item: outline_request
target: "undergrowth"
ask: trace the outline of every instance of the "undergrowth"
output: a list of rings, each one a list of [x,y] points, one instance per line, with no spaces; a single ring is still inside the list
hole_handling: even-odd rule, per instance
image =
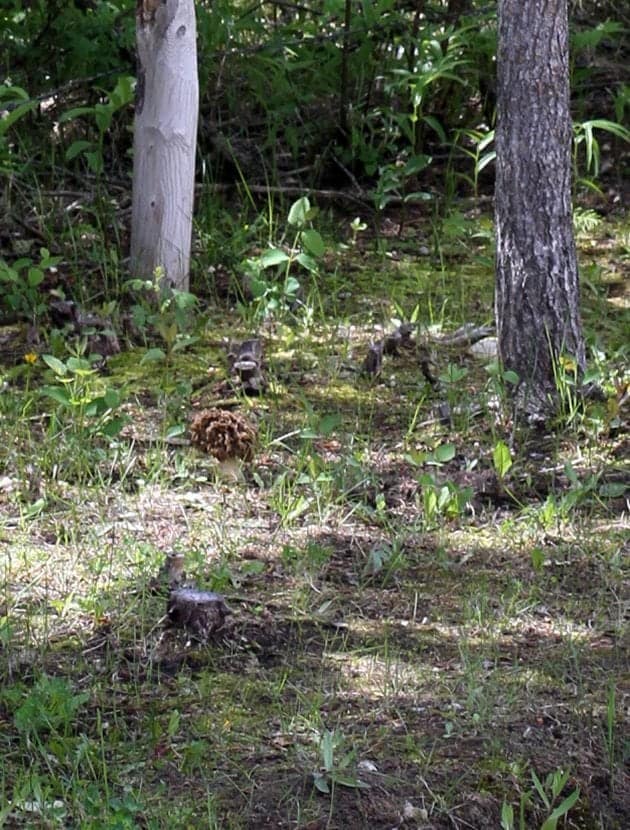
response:
[[[491,338],[476,350],[439,339],[466,324],[488,324],[492,299],[491,244],[482,218],[462,213],[431,245],[431,224],[417,216],[394,237],[349,223],[341,241],[302,206],[251,271],[263,287],[206,305],[176,294],[153,297],[154,287],[136,285],[131,316],[144,334],[121,334],[122,352],[108,357],[105,368],[89,354],[88,333],[41,329],[36,343],[22,326],[10,326],[13,360],[3,364],[0,501],[0,688],[1,822],[6,827],[367,827],[623,827],[627,813],[627,510],[625,314],[604,276],[616,256],[607,239],[623,240],[623,224],[600,225],[583,238],[583,268],[593,262],[584,299],[590,349],[590,379],[602,393],[582,402],[569,366],[558,367],[564,422],[549,436],[528,434],[512,424],[508,392],[512,378],[498,369]],[[165,601],[151,586],[167,550],[183,552],[188,575],[200,588],[224,593],[233,614],[207,645],[164,623]],[[255,457],[234,481],[186,441],[191,413],[216,404],[236,409],[257,423],[259,439]],[[228,383],[226,344],[257,336],[264,346],[265,394],[247,398]],[[385,357],[380,375],[366,376],[361,370],[369,344],[403,323],[411,325],[414,347]],[[412,236],[427,239],[427,252],[413,257],[405,246]],[[123,304],[109,309],[117,329],[127,318]],[[59,267],[43,259],[41,272]]]

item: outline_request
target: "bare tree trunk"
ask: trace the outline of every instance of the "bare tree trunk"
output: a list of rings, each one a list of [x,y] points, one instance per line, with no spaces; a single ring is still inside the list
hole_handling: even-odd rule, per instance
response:
[[[495,305],[500,353],[504,368],[513,370],[520,376],[515,399],[522,415],[538,420],[547,418],[558,407],[554,370],[560,356],[571,356],[580,372],[585,368],[585,352],[580,313],[576,249],[573,234],[571,192],[571,122],[569,106],[568,29],[567,0],[499,0],[499,40],[497,66],[498,102],[496,137],[497,165],[495,198],[497,248]]]
[[[196,45],[196,28],[194,0],[138,0],[136,18],[138,69],[134,139],[134,156],[131,264],[133,275],[151,279],[157,268],[162,269],[164,279],[179,289],[188,289],[191,245],[198,101],[198,83]]]

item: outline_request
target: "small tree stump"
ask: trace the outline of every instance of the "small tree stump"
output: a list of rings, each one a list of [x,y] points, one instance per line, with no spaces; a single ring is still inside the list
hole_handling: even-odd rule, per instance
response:
[[[171,625],[186,629],[193,637],[201,642],[207,642],[211,635],[223,627],[225,617],[231,613],[222,595],[193,588],[184,587],[171,590],[169,594],[167,606],[167,616]]]
[[[362,373],[371,377],[377,377],[380,373],[382,369],[383,355],[383,340],[370,343],[367,354],[363,363],[362,369]]]
[[[414,347],[415,343],[413,336],[415,324],[403,323],[398,326],[395,330],[384,338],[383,343],[383,354],[396,356],[400,354],[400,349],[410,349]]]

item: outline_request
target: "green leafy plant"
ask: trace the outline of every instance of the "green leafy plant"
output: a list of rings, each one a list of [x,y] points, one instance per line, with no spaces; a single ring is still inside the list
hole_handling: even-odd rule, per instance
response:
[[[407,565],[407,560],[401,540],[395,539],[390,542],[378,542],[373,545],[368,552],[363,569],[363,578],[370,580],[378,579],[384,587],[390,584],[396,572],[402,570]]]
[[[597,212],[591,209],[582,208],[576,205],[573,214],[573,220],[575,232],[578,238],[586,238],[601,225],[601,218]]]
[[[501,817],[501,830],[526,830],[532,825],[526,822],[526,807],[533,804],[534,796],[538,796],[548,814],[547,818],[540,824],[540,830],[556,830],[559,821],[566,816],[579,799],[580,793],[579,786],[574,790],[558,804],[554,806],[558,800],[568,781],[569,772],[558,769],[546,776],[543,784],[533,769],[531,773],[533,787],[531,791],[521,794],[518,825],[516,825],[513,806],[505,801],[502,806]]]
[[[297,572],[302,571],[305,573],[313,575],[318,573],[327,565],[334,551],[329,547],[309,540],[305,546],[299,548],[288,544],[283,546],[281,554],[281,558],[284,564]]]
[[[392,68],[385,86],[386,93],[395,100],[408,102],[406,107],[387,110],[389,141],[396,137],[399,143],[404,145],[393,160],[379,167],[379,177],[374,196],[377,209],[382,210],[395,198],[405,203],[433,199],[429,191],[414,189],[409,193],[409,186],[432,162],[432,157],[421,151],[425,129],[430,128],[444,145],[447,141],[445,130],[439,120],[427,110],[427,104],[436,88],[443,88],[448,84],[462,84],[463,80],[458,70],[465,64],[460,43],[461,31],[456,33],[451,29],[439,36],[429,26],[414,45],[412,65],[405,68],[398,66]]]
[[[47,306],[40,288],[46,277],[46,272],[54,269],[62,259],[57,256],[51,256],[49,250],[41,247],[39,261],[34,261],[30,258],[21,258],[15,261],[10,265],[0,258],[0,283],[4,285],[2,300],[7,309],[21,316],[34,322],[46,310]]]
[[[38,679],[32,689],[23,697],[20,689],[16,687],[5,693],[5,697],[17,706],[14,713],[14,722],[18,731],[25,736],[42,738],[52,734],[67,736],[80,709],[90,696],[86,692],[75,694],[69,682],[65,678],[42,675]]]
[[[37,100],[31,99],[26,91],[22,87],[2,84],[0,88],[0,143],[0,174],[14,173],[17,163],[17,155],[7,137],[9,130],[29,113],[36,109],[38,104]]]
[[[466,155],[473,161],[473,176],[461,173],[462,178],[469,183],[475,197],[478,197],[479,185],[479,177],[482,171],[496,159],[496,150],[488,149],[493,144],[495,136],[495,130],[463,129],[457,131],[455,145],[461,147]]]
[[[350,224],[351,235],[351,245],[355,246],[357,242],[359,233],[364,232],[367,228],[367,223],[361,220],[361,218],[357,216],[352,221]]]
[[[85,139],[74,141],[66,151],[66,160],[70,161],[80,155],[84,155],[91,173],[102,174],[104,167],[104,143],[105,137],[111,126],[115,114],[126,106],[133,100],[135,79],[130,76],[120,76],[114,89],[108,93],[104,93],[106,99],[104,103],[100,102],[92,106],[83,106],[74,108],[62,114],[59,120],[61,124],[85,116],[92,116],[97,127],[98,137],[96,141]]]
[[[421,487],[421,493],[424,523],[427,528],[437,527],[441,518],[451,519],[462,515],[473,494],[472,487],[462,487],[451,481],[440,482],[433,473],[426,472],[419,475],[418,480]],[[411,453],[406,455],[407,460],[414,465],[427,465],[435,467],[440,467],[455,457],[456,450],[454,444],[447,443],[438,446],[433,452]]]
[[[282,238],[259,255],[245,260],[242,266],[249,277],[256,318],[273,317],[294,307],[298,301],[298,293],[301,287],[300,281],[292,274],[297,266],[314,275],[318,273],[318,260],[325,254],[326,246],[319,232],[310,225],[317,214],[316,208],[312,207],[308,198],[304,196],[293,203],[289,211],[287,219],[288,226],[294,229],[292,241],[286,246]]]
[[[614,136],[626,142],[630,142],[630,131],[619,123],[604,119],[591,119],[574,123],[573,128],[573,154],[574,176],[576,183],[588,186],[592,189],[598,190],[594,180],[599,177],[600,167],[600,146],[595,131],[602,131]],[[580,176],[580,147],[584,147],[584,175]]]
[[[512,466],[513,462],[509,447],[502,441],[498,441],[493,448],[493,464],[499,478],[502,481]]]
[[[73,356],[63,361],[52,355],[47,354],[42,356],[43,360],[52,371],[55,383],[42,386],[40,390],[41,395],[56,402],[58,406],[50,427],[52,433],[68,429],[78,437],[84,436],[111,438],[119,434],[128,419],[125,415],[115,414],[122,402],[120,392],[111,386],[106,386],[89,360],[85,357]]]
[[[319,769],[313,773],[314,785],[319,792],[332,796],[336,785],[356,789],[367,789],[368,785],[351,772],[355,764],[356,756],[355,751],[342,752],[345,741],[343,735],[337,730],[325,730],[322,734],[316,736],[320,757],[321,765]]]
[[[519,379],[517,373],[512,370],[504,370],[498,361],[493,361],[485,366],[485,370],[489,377],[487,388],[491,395],[496,395],[500,400],[504,401],[507,397],[508,391],[508,387],[517,385]]]
[[[418,478],[422,494],[423,515],[426,527],[430,528],[438,526],[440,517],[451,519],[462,515],[473,494],[472,487],[462,487],[451,481],[438,482],[433,474],[425,473]]]
[[[199,339],[190,333],[198,300],[194,294],[177,289],[165,280],[163,268],[157,267],[151,280],[133,279],[126,284],[135,294],[136,301],[132,307],[132,318],[137,328],[146,333],[157,333],[165,348],[155,347],[149,348],[141,360],[145,362],[165,361],[173,354],[188,348]]]

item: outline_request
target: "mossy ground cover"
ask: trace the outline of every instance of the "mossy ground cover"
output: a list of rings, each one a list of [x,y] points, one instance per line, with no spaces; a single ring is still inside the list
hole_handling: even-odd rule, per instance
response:
[[[403,232],[332,252],[295,307],[276,320],[258,320],[248,304],[208,304],[195,323],[196,342],[159,360],[142,362],[147,348],[127,347],[99,375],[68,374],[77,403],[64,407],[40,389],[60,382],[43,360],[6,367],[1,396],[0,587],[0,824],[7,827],[146,828],[431,828],[540,827],[564,803],[558,827],[622,829],[630,816],[628,720],[628,551],[626,366],[627,308],[620,279],[628,276],[628,226],[623,216],[580,236],[585,316],[593,371],[605,397],[577,404],[569,367],[562,379],[565,423],[546,435],[515,428],[501,378],[465,346],[440,344],[437,334],[492,320],[492,257],[486,219],[462,215],[447,229],[408,224]],[[225,594],[233,613],[207,645],[164,625],[165,599],[150,587],[167,550],[183,551],[188,575],[198,586]],[[222,478],[215,463],[185,442],[190,413],[220,400],[258,423],[259,449],[238,480]],[[225,341],[256,335],[264,341],[266,394],[248,400],[226,387]],[[417,347],[385,358],[378,378],[359,372],[369,342],[413,316]],[[106,417],[81,405],[111,390],[114,415],[128,418],[122,431],[108,434]],[[426,357],[438,384],[431,386],[420,367]]]

